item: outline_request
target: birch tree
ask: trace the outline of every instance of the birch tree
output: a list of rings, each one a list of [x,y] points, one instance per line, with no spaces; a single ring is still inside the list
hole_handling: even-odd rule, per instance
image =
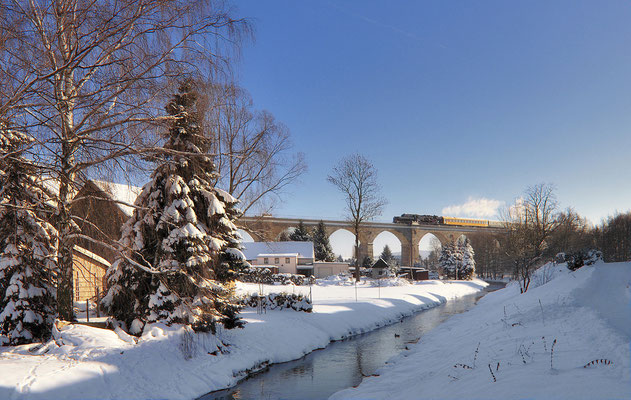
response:
[[[73,294],[72,255],[73,241],[77,238],[92,239],[80,233],[69,212],[78,180],[109,163],[120,167],[137,160],[134,156],[152,148],[155,142],[152,133],[162,114],[161,105],[167,97],[169,82],[175,77],[217,67],[221,49],[215,44],[238,40],[245,27],[243,21],[233,18],[223,2],[196,0],[39,0],[2,0],[0,14],[0,81],[7,90],[0,93],[0,115],[12,116],[17,124],[33,133],[39,140],[36,156],[49,166],[46,172],[57,180],[58,192],[55,224],[60,236],[59,254],[58,311],[60,319],[74,319],[72,305]]]

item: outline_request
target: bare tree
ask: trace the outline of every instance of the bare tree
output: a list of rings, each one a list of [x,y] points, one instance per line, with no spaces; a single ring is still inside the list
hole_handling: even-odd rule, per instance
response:
[[[377,171],[373,164],[361,154],[352,154],[339,162],[328,177],[327,180],[338,188],[345,195],[347,216],[348,220],[352,223],[355,236],[355,258],[356,260],[355,271],[356,278],[359,282],[360,276],[360,267],[358,258],[359,254],[359,233],[361,225],[364,221],[370,220],[380,215],[387,202],[381,195],[381,190],[377,180]]]
[[[501,234],[487,233],[478,233],[471,236],[471,241],[475,251],[476,273],[482,277],[497,279],[501,273],[503,277],[500,242],[501,240]]]
[[[532,270],[543,261],[548,249],[548,241],[559,223],[555,215],[558,205],[554,191],[554,186],[549,184],[537,184],[526,189],[524,196],[506,210],[503,215],[504,225],[506,229],[504,248],[507,255],[513,261],[516,275],[520,280],[520,287],[522,294],[528,290]]]
[[[440,242],[436,237],[431,237],[430,242],[429,249],[430,247],[429,253],[423,259],[420,254],[419,257],[421,264],[428,268],[429,271],[438,272],[439,262],[440,255],[442,250],[442,246]]]
[[[568,253],[575,253],[581,251],[586,251],[594,248],[595,242],[591,227],[587,220],[579,215],[576,211],[570,207],[556,215],[557,226],[550,238],[550,250],[555,253],[561,252]]]
[[[226,43],[222,38],[238,39],[243,27],[242,21],[234,19],[222,2],[198,0],[103,0],[2,0],[0,14],[0,81],[9,89],[0,94],[0,114],[8,115],[39,139],[38,156],[49,167],[47,172],[57,181],[58,195],[55,222],[60,235],[59,257],[58,310],[61,319],[73,319],[72,300],[73,296],[72,257],[73,241],[78,238],[91,239],[79,232],[69,212],[78,179],[108,163],[117,167],[137,159],[133,156],[153,146],[152,133],[163,112],[162,105],[170,91],[169,82],[182,75],[196,74],[200,67],[219,64],[220,49],[215,43]]]
[[[199,105],[204,108],[206,131],[213,135],[214,154],[218,172],[218,185],[240,200],[240,208],[245,213],[254,209],[260,214],[267,213],[272,210],[278,197],[286,186],[296,181],[306,170],[303,153],[293,153],[289,129],[279,121],[268,111],[258,111],[254,109],[253,102],[248,92],[233,83],[223,84],[212,82],[205,84],[206,99]]]
[[[602,250],[605,261],[610,262],[619,262],[631,260],[631,213],[628,212],[623,214],[618,214],[608,217],[594,233],[599,245]]]

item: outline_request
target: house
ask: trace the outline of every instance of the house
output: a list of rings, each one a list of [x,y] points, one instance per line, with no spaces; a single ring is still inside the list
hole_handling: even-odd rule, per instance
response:
[[[349,271],[349,264],[341,262],[320,262],[314,261],[315,254],[314,253],[313,242],[285,241],[279,242],[247,242],[243,243],[244,249],[242,250],[248,262],[254,267],[268,268],[273,272],[299,274],[321,278]]]
[[[336,275],[343,273],[350,273],[349,263],[343,262],[322,262],[316,261],[314,264],[314,270],[313,275],[317,278],[325,278],[329,276]]]
[[[103,258],[79,246],[74,246],[73,253],[73,265],[74,301],[82,302],[89,299],[95,299],[100,298],[104,295],[105,281],[105,275],[111,264]]]
[[[91,180],[86,182],[74,197],[75,199],[70,210],[72,215],[79,217],[87,222],[76,220],[79,226],[84,234],[99,241],[112,243],[120,239],[122,226],[133,213],[133,205],[136,198],[140,193],[142,189],[139,187],[102,181]],[[99,255],[111,263],[116,258],[116,252],[110,248],[100,243],[79,238],[77,245],[90,252]]]
[[[402,267],[399,272],[404,275],[413,280],[418,281],[431,279],[429,277],[430,272],[427,269],[418,267]]]
[[[372,275],[371,273],[372,278],[380,278],[389,276],[390,272],[390,267],[383,259],[379,258],[371,267],[372,271]]]
[[[83,187],[76,193],[70,211],[73,216],[79,217],[86,221],[75,220],[84,234],[97,240],[78,239],[74,248],[73,255],[74,301],[83,301],[103,296],[106,290],[105,273],[116,257],[115,251],[99,242],[112,243],[120,239],[122,226],[133,213],[133,203],[142,190],[138,187],[102,181],[91,180],[84,183]]]
[[[254,267],[272,266],[277,268],[280,273],[300,274],[309,276],[313,275],[314,261],[314,249],[313,242],[285,241],[279,242],[249,242],[243,243],[244,249],[241,249],[247,260]]]

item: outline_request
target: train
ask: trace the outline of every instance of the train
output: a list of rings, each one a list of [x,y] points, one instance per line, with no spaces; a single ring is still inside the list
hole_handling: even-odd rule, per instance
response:
[[[450,225],[469,226],[486,227],[490,226],[490,221],[486,220],[467,218],[459,218],[443,216],[411,214],[403,214],[400,216],[395,216],[393,219],[393,223],[412,225],[422,224],[435,225]]]

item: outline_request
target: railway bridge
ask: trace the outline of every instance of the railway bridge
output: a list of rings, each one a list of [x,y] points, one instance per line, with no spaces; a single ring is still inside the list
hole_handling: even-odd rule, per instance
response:
[[[362,260],[367,256],[373,257],[373,241],[381,232],[389,232],[398,238],[401,244],[401,265],[410,267],[419,258],[419,243],[426,234],[431,233],[444,245],[458,238],[462,235],[469,235],[477,233],[500,233],[504,231],[499,223],[490,222],[489,226],[439,225],[414,223],[410,224],[375,222],[363,222],[359,232],[360,243],[357,260]],[[306,227],[313,228],[319,223],[320,219],[302,219],[259,216],[244,216],[239,219],[239,227],[250,234],[255,241],[275,241],[287,229],[297,227],[301,220]],[[339,220],[324,220],[328,236],[341,229],[347,230],[353,233],[353,226],[351,222]]]

